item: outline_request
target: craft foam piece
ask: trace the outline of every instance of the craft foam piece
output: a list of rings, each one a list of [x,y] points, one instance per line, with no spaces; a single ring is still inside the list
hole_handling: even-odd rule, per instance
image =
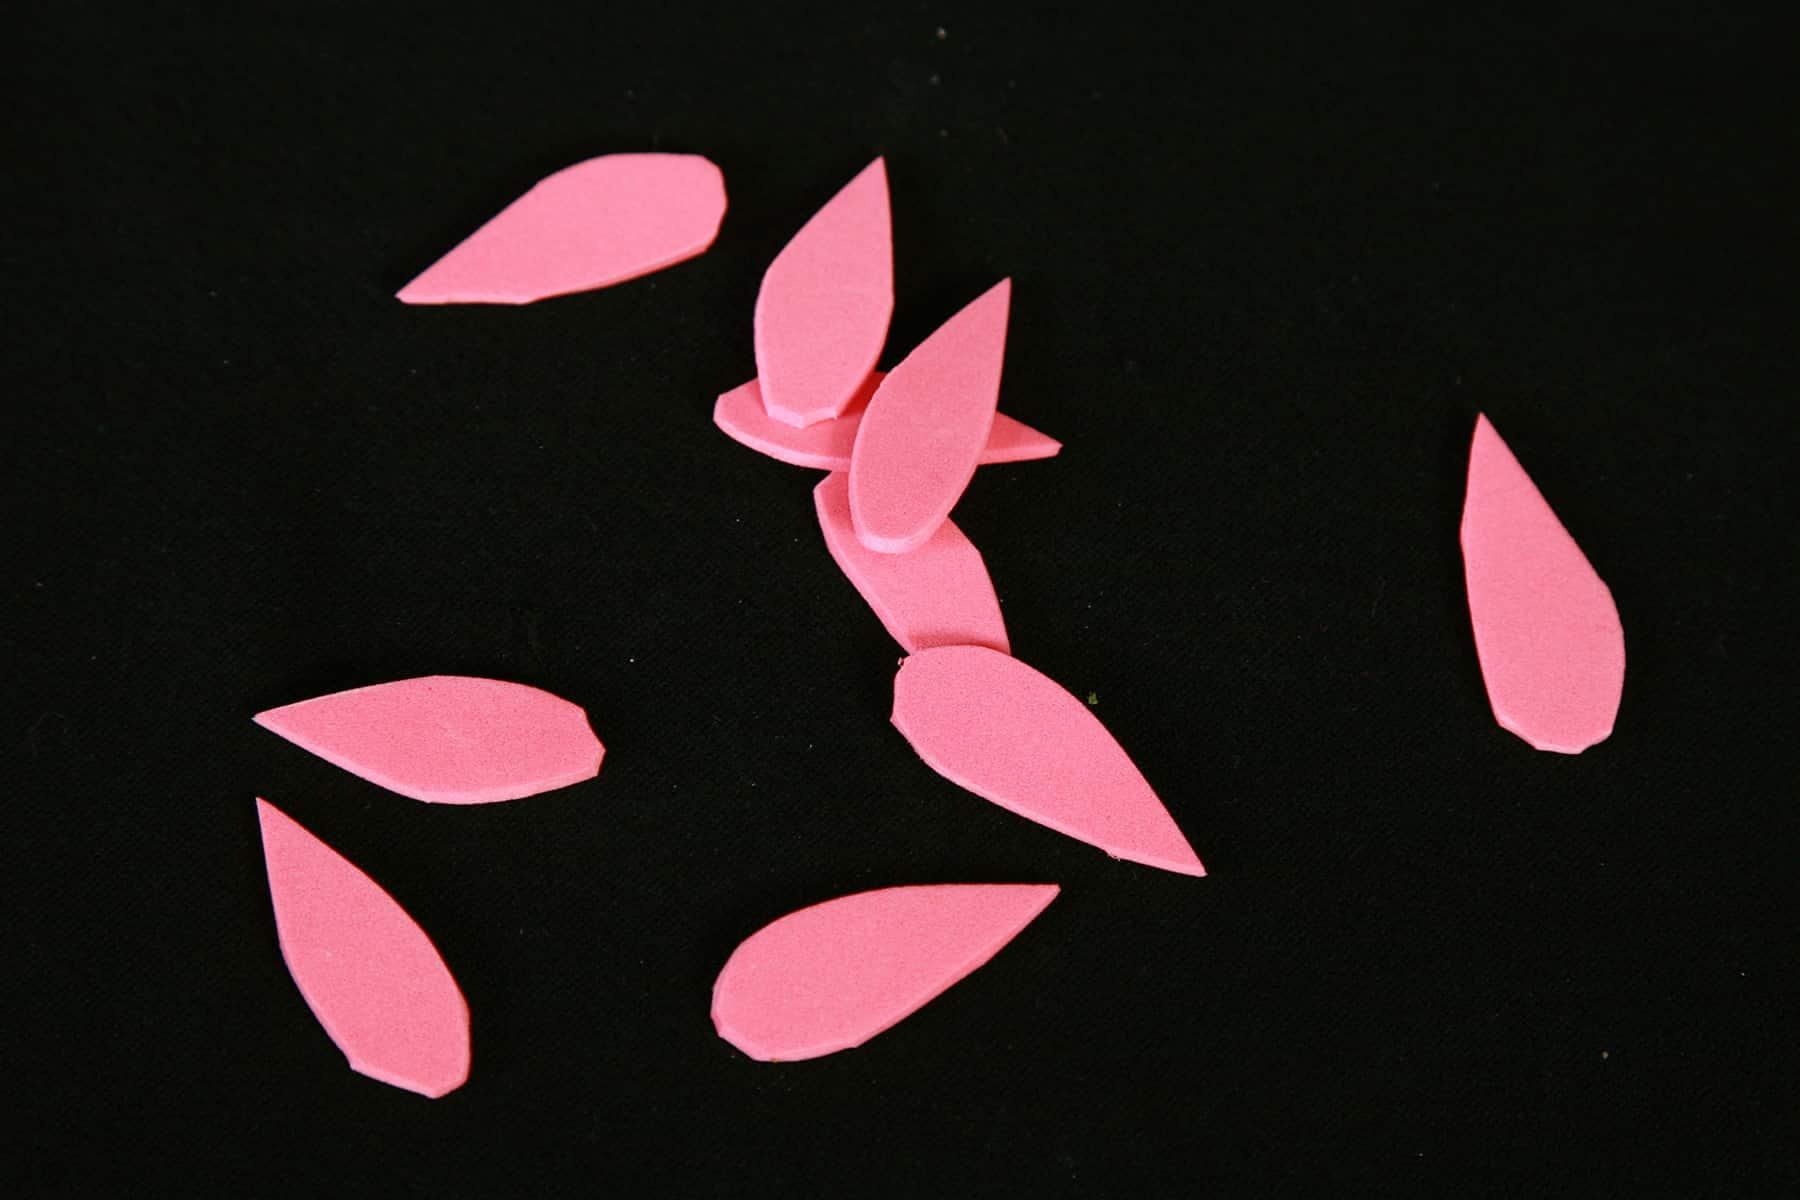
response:
[[[604,751],[580,707],[544,691],[516,683],[462,676],[429,676],[375,685],[323,696],[256,714],[255,722],[341,768],[399,794],[432,803],[473,804],[510,800],[559,788],[596,776]]]
[[[1193,876],[1205,875],[1204,867],[1161,802],[1123,750],[1085,704],[1037,671],[997,650],[976,646],[953,646],[924,650],[904,659],[896,678],[893,722],[928,766],[950,781],[1028,819],[1098,847],[1114,857]]]
[[[820,482],[814,490],[815,505],[828,551],[892,636],[909,652],[942,645],[983,645],[1008,653],[1007,635],[995,592],[980,553],[954,523],[946,519],[925,544],[903,555],[872,553],[855,538],[850,519],[847,478],[835,472]]]
[[[584,161],[545,177],[397,293],[406,304],[492,303],[520,304],[620,283],[691,258],[705,251],[714,240],[727,206],[723,178],[717,166],[699,155],[653,154],[611,154]]]
[[[885,377],[870,400],[855,439],[849,475],[850,506],[858,539],[868,548],[881,553],[902,553],[922,545],[946,518],[968,484],[993,427],[999,388],[1010,297],[1010,280],[1003,280],[936,330]]]
[[[818,211],[773,260],[762,281],[754,311],[755,358],[768,416],[800,428],[843,413],[873,369],[885,340],[893,306],[892,247],[888,189],[884,160],[877,158]]]
[[[1539,750],[1575,754],[1607,738],[1612,732],[1623,686],[1625,655],[1621,623],[1612,595],[1484,414],[1478,417],[1471,450],[1461,535],[1467,591],[1476,648],[1492,710],[1498,723]]]
[[[985,963],[1043,911],[1061,890],[1054,884],[951,884],[894,887],[836,898],[784,916],[752,935],[733,952],[714,984],[712,1016],[719,1035],[755,1060],[793,1062],[856,1047],[898,1023]]]
[[[772,419],[765,410],[758,381],[753,380],[718,397],[713,420],[720,429],[741,444],[785,463],[831,471],[847,471],[863,408],[885,374],[872,372],[841,416],[799,428]],[[1056,456],[1062,443],[1002,413],[996,413],[992,429],[979,460],[982,465],[1028,461]]]
[[[348,860],[265,800],[257,800],[267,874],[282,954],[302,997],[355,1072],[435,1099],[462,1085],[468,1077],[470,1061],[469,1012],[457,984],[428,936],[387,892]]]

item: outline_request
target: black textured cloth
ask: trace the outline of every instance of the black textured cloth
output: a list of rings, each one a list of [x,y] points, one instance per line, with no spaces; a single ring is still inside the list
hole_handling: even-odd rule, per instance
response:
[[[225,6],[29,3],[5,16],[4,322],[6,1046],[11,1194],[154,1190],[172,1194],[1163,1195],[1361,1193],[1783,1194],[1796,1178],[1796,536],[1795,76],[1791,37],[1712,5],[1478,19],[1457,6],[968,12],[926,5]],[[822,548],[805,472],[738,447],[710,424],[713,397],[753,376],[751,313],[762,269],[806,218],[878,152],[892,176],[897,300],[886,365],[1001,276],[1016,281],[1001,409],[1067,442],[1059,459],[979,470],[955,517],[987,557],[1018,655],[1096,705],[1208,863],[1204,881],[1122,864],[963,792],[925,768],[887,722],[897,649]],[[1055,880],[1064,895],[992,964],[866,1047],[802,1065],[750,1063],[713,1034],[710,984],[738,940],[796,906],[889,883]],[[1533,752],[1491,720],[1468,628],[1456,528],[1475,413],[1486,411],[1617,596],[1629,660],[1615,736],[1576,758]],[[440,945],[473,1007],[473,1077],[435,1104],[350,1073],[290,983],[275,942],[251,800],[269,797],[386,885]],[[431,672],[534,683],[585,706],[609,751],[598,781],[506,805],[440,809],[381,792],[253,726],[253,712],[337,689]],[[661,149],[707,154],[724,169],[732,207],[707,255],[629,285],[527,307],[405,308],[392,293],[540,176],[590,154]]]

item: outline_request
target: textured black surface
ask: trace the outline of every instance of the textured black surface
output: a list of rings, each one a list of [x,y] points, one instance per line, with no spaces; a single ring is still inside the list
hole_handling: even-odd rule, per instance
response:
[[[1313,1192],[1321,1187],[1773,1193],[1797,1186],[1794,1033],[1796,405],[1792,40],[1716,11],[1483,23],[1439,5],[1393,16],[1056,14],[977,18],[906,3],[877,16],[666,4],[526,8],[32,5],[7,17],[5,427],[6,1091],[25,1102],[0,1168],[38,1188],[264,1192],[819,1194]],[[1068,443],[1057,461],[983,469],[956,513],[991,565],[1018,655],[1085,696],[1138,760],[1214,872],[1201,882],[1120,864],[963,793],[924,769],[886,721],[895,648],[820,546],[805,472],[753,455],[710,426],[713,395],[753,375],[750,314],[762,268],[808,214],[877,152],[889,156],[898,245],[893,357],[1004,273],[1017,283],[1002,407]],[[749,1063],[713,1035],[711,978],[737,940],[794,906],[890,882],[1058,880],[1064,897],[985,971],[864,1049],[787,1068]],[[1456,540],[1466,440],[1487,410],[1617,595],[1629,667],[1616,736],[1577,759],[1534,753],[1491,722],[1467,629]],[[476,1068],[464,1090],[432,1104],[349,1073],[287,979],[273,936],[250,798],[271,797],[387,885],[435,937],[473,1004]],[[610,751],[599,781],[510,805],[443,811],[380,792],[252,726],[253,711],[342,687],[433,671],[488,674],[547,687],[586,706]],[[632,285],[526,308],[403,308],[391,292],[543,173],[592,153],[647,149],[705,152],[725,169],[732,208],[710,254]]]

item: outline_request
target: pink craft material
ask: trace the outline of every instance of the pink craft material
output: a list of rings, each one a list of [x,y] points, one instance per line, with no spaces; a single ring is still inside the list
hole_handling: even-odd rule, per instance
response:
[[[779,253],[765,273],[755,305],[754,338],[757,369],[769,417],[800,428],[841,414],[873,369],[884,343],[893,306],[893,263],[888,187],[884,161],[878,157],[820,209]]]
[[[847,471],[864,407],[885,374],[874,371],[862,385],[841,416],[800,428],[770,418],[765,409],[756,379],[717,397],[713,418],[716,425],[731,438],[754,450],[788,464],[831,471]],[[1056,456],[1062,443],[1003,413],[996,413],[992,430],[978,461],[983,465],[1034,460]]]
[[[904,1019],[989,960],[1045,909],[1060,891],[1056,885],[950,884],[894,887],[836,898],[784,916],[750,937],[735,950],[714,983],[712,1016],[719,1035],[755,1060],[800,1061],[858,1046]]]
[[[1611,735],[1623,688],[1625,654],[1622,627],[1612,594],[1484,415],[1478,417],[1471,450],[1461,535],[1468,599],[1477,653],[1496,722],[1539,750],[1575,754]]]
[[[946,518],[968,484],[993,427],[999,390],[1010,297],[1010,280],[1003,280],[936,330],[885,377],[869,402],[854,444],[849,475],[850,503],[857,536],[866,547],[880,553],[902,553],[922,545]]]
[[[948,780],[1015,813],[1103,850],[1114,857],[1189,875],[1204,875],[1204,868],[1173,819],[1127,755],[1085,704],[1034,669],[998,651],[974,645],[927,649],[904,659],[896,678],[892,721],[928,766]]]
[[[595,777],[604,753],[581,708],[549,693],[517,683],[461,676],[429,676],[370,686],[323,696],[256,714],[255,722],[319,757],[389,790],[421,801],[451,804],[475,804],[517,799]]]
[[[290,972],[309,1008],[357,1073],[436,1099],[460,1086],[468,1077],[470,1061],[469,1011],[460,990],[432,942],[400,905],[365,873],[265,800],[257,801],[267,873],[281,951]]]
[[[903,555],[883,555],[868,550],[855,537],[850,518],[847,479],[843,473],[833,473],[814,488],[815,505],[826,545],[836,563],[895,639],[909,652],[942,645],[983,645],[1008,653],[1009,645],[998,601],[980,552],[951,520],[945,520],[928,542]]]
[[[620,283],[694,257],[711,246],[724,216],[726,199],[722,174],[714,164],[699,155],[653,154],[612,154],[583,161],[544,178],[404,287],[397,297],[406,304],[492,303],[520,304]]]

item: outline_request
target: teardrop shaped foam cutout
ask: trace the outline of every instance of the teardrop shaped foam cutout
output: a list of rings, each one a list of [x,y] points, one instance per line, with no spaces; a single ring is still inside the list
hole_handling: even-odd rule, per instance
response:
[[[754,1059],[771,1062],[810,1059],[860,1045],[907,1017],[986,962],[1044,910],[1060,891],[1056,885],[951,884],[895,887],[841,897],[784,916],[750,937],[733,952],[714,984],[712,1016],[719,1035]]]
[[[999,390],[1010,299],[1010,280],[1003,280],[936,330],[886,376],[869,402],[855,441],[849,474],[850,505],[858,537],[869,550],[899,554],[923,544],[946,518],[967,485],[991,433]]]
[[[1622,694],[1625,660],[1622,626],[1611,593],[1486,417],[1479,416],[1471,449],[1461,535],[1467,593],[1476,648],[1491,708],[1498,723],[1539,750],[1574,754],[1610,736]]]
[[[1202,864],[1158,797],[1110,733],[1080,700],[1026,664],[994,650],[974,645],[929,649],[905,658],[896,677],[893,722],[928,766],[952,782],[1022,816],[1097,847],[1118,858],[1195,876],[1205,874]]]
[[[470,1059],[469,1013],[459,987],[431,941],[402,907],[367,875],[267,801],[257,800],[268,880],[282,954],[295,983],[317,1019],[357,1073],[436,1099],[461,1085],[468,1078]]]
[[[544,178],[405,286],[397,295],[406,304],[492,303],[521,304],[624,282],[693,257],[711,246],[727,208],[723,177],[716,165],[700,156],[652,153],[607,155],[580,162]]]
[[[512,682],[460,676],[429,676],[370,686],[310,699],[257,714],[255,722],[337,766],[399,794],[433,803],[474,804],[516,799],[590,779],[597,774],[604,751],[580,707],[547,692]]]
[[[884,555],[870,551],[857,540],[851,525],[847,481],[842,473],[832,473],[815,487],[815,505],[828,551],[892,636],[909,652],[942,645],[982,645],[1008,652],[1008,639],[995,592],[981,554],[954,523],[946,519],[927,543],[903,555]]]
[[[884,161],[878,157],[820,209],[779,253],[766,272],[757,297],[754,315],[755,355],[763,399],[770,418],[801,428],[842,414],[874,367],[886,337],[893,306],[893,262],[888,187]]]
[[[867,402],[884,375],[874,371],[841,416],[800,428],[776,420],[767,414],[756,379],[717,397],[713,418],[718,428],[736,441],[767,456],[793,465],[832,471],[848,471],[856,434]],[[1054,457],[1062,449],[1060,442],[1003,413],[996,413],[992,430],[978,462],[982,465],[1021,462]]]

